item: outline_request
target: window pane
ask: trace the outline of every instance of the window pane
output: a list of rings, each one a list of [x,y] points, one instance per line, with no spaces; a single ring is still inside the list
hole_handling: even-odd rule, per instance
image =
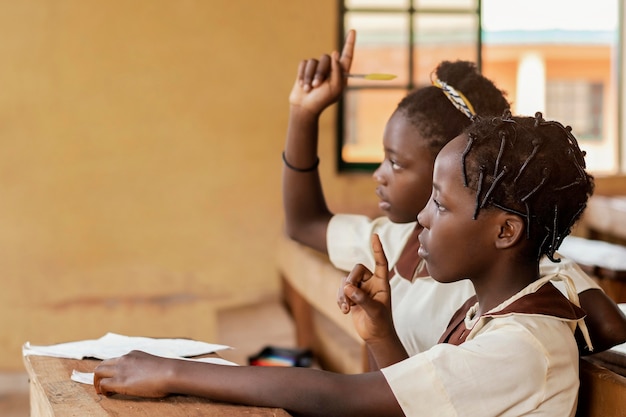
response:
[[[347,8],[402,8],[407,9],[410,5],[410,0],[346,0],[345,4]]]
[[[576,126],[574,133],[579,141],[591,140],[598,141],[602,139],[602,124],[603,84],[599,82],[591,82],[584,79],[579,80],[548,80],[546,87],[546,104],[545,119],[551,119],[569,121],[565,123]]]
[[[358,90],[349,90],[344,99],[344,142],[342,152],[344,161],[354,163],[364,162],[369,163],[383,161],[383,151],[382,140],[384,128],[390,116],[407,92],[403,89],[374,90],[370,89],[360,89]]]
[[[618,14],[618,0],[596,0],[592,2],[568,0],[553,0],[549,1],[529,0],[521,3],[516,0],[483,0],[483,73],[496,82],[499,87],[507,92],[515,113],[529,115],[542,110],[546,119],[555,119],[573,128],[573,132],[587,153],[587,167],[594,172],[614,173],[618,168],[617,100]]]
[[[477,9],[477,0],[416,0],[416,7],[419,8],[447,9]]]
[[[417,86],[430,83],[430,75],[434,68],[443,60],[468,60],[476,63],[477,57],[478,29],[478,16],[474,14],[419,14],[415,17],[414,52],[414,79]]]
[[[378,82],[355,79],[351,79],[351,85],[370,85],[383,83],[387,86],[391,84],[396,85],[408,83],[408,15],[400,13],[387,13],[383,14],[373,13],[346,13],[345,20],[345,28],[357,30],[357,36],[354,60],[350,71],[357,74],[372,73],[391,73],[398,77],[392,81]]]

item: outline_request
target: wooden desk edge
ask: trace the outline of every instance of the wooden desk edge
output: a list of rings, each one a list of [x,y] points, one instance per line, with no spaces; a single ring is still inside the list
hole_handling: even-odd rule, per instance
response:
[[[78,360],[39,356],[24,356],[23,361],[29,377],[31,417],[60,417],[80,415],[82,417],[108,417],[114,415],[134,416],[165,415],[173,417],[219,415],[225,417],[247,415],[279,417],[290,417],[289,413],[279,408],[250,407],[214,402],[203,398],[187,396],[171,396],[164,399],[119,398],[99,396],[91,385],[78,383],[69,379],[74,369],[80,372],[92,372],[99,360]]]

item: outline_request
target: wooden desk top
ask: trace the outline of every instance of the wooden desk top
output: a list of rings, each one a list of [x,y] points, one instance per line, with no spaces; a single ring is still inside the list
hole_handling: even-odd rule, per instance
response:
[[[240,406],[214,402],[202,398],[176,395],[161,399],[145,399],[119,396],[105,397],[97,394],[93,386],[72,381],[70,377],[73,369],[80,372],[92,372],[100,361],[63,359],[44,356],[24,356],[24,363],[29,376],[31,417],[63,417],[67,416],[98,417],[123,416],[130,417],[144,417],[167,416],[171,417],[204,416],[255,416],[290,417],[288,413],[283,409]]]
[[[621,376],[626,377],[626,354],[620,351],[612,350],[608,350],[606,351],[590,355],[585,357],[588,361],[597,364],[606,368],[616,373]]]

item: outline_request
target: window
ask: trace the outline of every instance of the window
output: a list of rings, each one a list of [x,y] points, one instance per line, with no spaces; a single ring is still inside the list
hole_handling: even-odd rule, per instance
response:
[[[430,73],[442,59],[463,59],[479,62],[480,44],[480,34],[478,0],[345,0],[339,34],[345,33],[347,29],[357,29],[357,47],[351,73],[392,73],[398,77],[391,81],[374,81],[351,79],[343,100],[339,103],[338,134],[343,140],[339,142],[339,169],[373,169],[383,157],[382,142],[383,129],[392,111],[407,92],[419,86],[430,83]]]
[[[382,160],[382,136],[385,123],[398,102],[410,90],[430,82],[430,73],[440,61],[462,59],[475,61],[484,74],[507,92],[515,114],[533,115],[535,111],[542,111],[546,118],[559,120],[572,126],[573,132],[587,153],[588,168],[594,172],[616,173],[619,167],[618,114],[621,49],[619,16],[623,13],[619,0],[596,0],[591,4],[585,0],[455,0],[343,0],[341,4],[340,34],[351,28],[357,29],[357,43],[352,73],[380,72],[397,74],[393,81],[372,81],[351,79],[343,99],[338,106],[338,166],[340,170],[362,169],[371,170]]]
[[[576,125],[576,136],[579,141],[593,140],[598,141],[602,140],[602,127],[603,87],[603,83],[586,80],[547,80],[546,89],[546,103],[545,118],[558,120],[571,121]]]

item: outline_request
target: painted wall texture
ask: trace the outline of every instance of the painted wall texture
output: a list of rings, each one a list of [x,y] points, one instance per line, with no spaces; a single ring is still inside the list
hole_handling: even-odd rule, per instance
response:
[[[288,112],[288,96],[299,60],[332,50],[336,39],[337,1],[151,0],[39,0],[11,1],[0,1],[0,274],[0,369],[20,369],[22,343],[46,344],[99,337],[109,331],[132,335],[188,337],[214,342],[217,310],[252,302],[278,293],[274,243],[282,232],[283,215],[280,188],[281,158]],[[335,171],[334,114],[327,114],[321,124],[320,168],[332,210],[351,210],[376,201],[370,175],[339,176]]]

